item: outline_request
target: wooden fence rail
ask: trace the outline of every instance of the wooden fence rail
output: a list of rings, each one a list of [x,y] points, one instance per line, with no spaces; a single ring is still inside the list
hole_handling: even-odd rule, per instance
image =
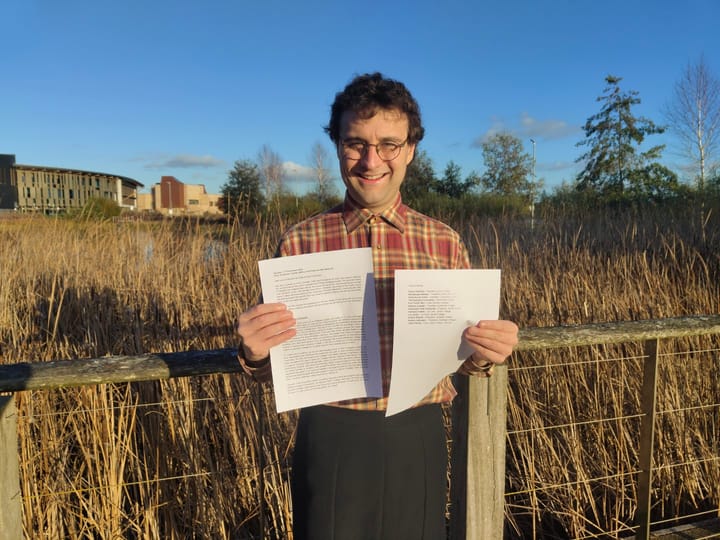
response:
[[[453,408],[454,443],[451,536],[453,540],[469,540],[499,538],[503,536],[506,421],[507,368],[500,368],[491,379],[463,378],[465,386]],[[531,351],[562,347],[639,342],[644,342],[646,359],[641,400],[643,415],[640,449],[642,471],[639,480],[637,538],[649,538],[652,470],[653,432],[655,421],[655,394],[658,339],[720,334],[720,315],[699,316],[546,328],[521,329],[518,351]],[[144,381],[223,373],[236,373],[240,371],[235,348],[217,350],[123,356],[0,365],[0,393],[75,387],[99,384]],[[22,538],[22,502],[19,485],[16,414],[12,394],[0,398],[0,538]]]

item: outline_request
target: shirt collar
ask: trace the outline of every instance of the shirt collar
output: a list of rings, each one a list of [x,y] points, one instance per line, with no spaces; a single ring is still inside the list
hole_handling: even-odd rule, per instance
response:
[[[359,205],[346,193],[343,205],[343,219],[348,233],[351,233],[366,222],[375,215],[372,211]],[[407,206],[403,204],[399,193],[392,205],[376,216],[381,218],[402,233],[404,232],[407,213]]]

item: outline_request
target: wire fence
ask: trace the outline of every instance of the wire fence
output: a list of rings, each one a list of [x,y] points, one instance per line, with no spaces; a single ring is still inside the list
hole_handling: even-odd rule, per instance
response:
[[[585,359],[565,362],[563,354],[533,353],[538,359],[531,365],[517,364],[509,368],[508,425],[507,439],[508,479],[506,486],[506,538],[618,538],[638,534],[638,495],[640,476],[645,472],[641,462],[642,421],[648,416],[641,406],[643,365],[650,359],[644,354],[614,355],[604,347],[589,347],[582,351],[574,350],[573,355],[585,355]],[[720,515],[720,380],[720,349],[715,337],[705,340],[709,346],[658,353],[657,399],[653,422],[655,426],[652,442],[652,514],[649,524],[652,530]],[[680,347],[684,344],[671,341],[667,346]],[[534,385],[534,393],[523,386]]]
[[[57,526],[54,530],[82,537],[112,537],[102,530],[123,531],[123,537],[175,538],[208,536],[191,506],[201,506],[214,523],[211,536],[221,538],[291,538],[288,479],[295,413],[275,414],[271,387],[250,383],[227,368],[224,375],[19,393],[17,421],[21,435],[20,467],[25,536],[36,537],[41,523],[46,530],[61,517],[49,515],[47,508],[57,506],[74,515],[72,525]],[[508,369],[507,442],[504,534],[506,538],[618,538],[638,534],[639,485],[642,474],[642,423],[649,413],[643,409],[644,369],[650,357],[639,347],[622,343],[615,345],[572,345],[559,350],[534,347],[514,353]],[[651,527],[658,528],[720,515],[720,334],[700,337],[664,340],[658,363],[652,437]],[[89,506],[109,496],[120,509],[97,513]],[[133,466],[123,470],[118,464],[124,461]],[[154,523],[174,519],[173,525]],[[108,528],[113,519],[120,525]]]

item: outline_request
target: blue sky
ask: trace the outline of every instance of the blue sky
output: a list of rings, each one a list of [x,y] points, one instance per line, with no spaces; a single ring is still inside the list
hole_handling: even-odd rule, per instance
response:
[[[148,189],[167,174],[187,183],[203,183],[210,192],[218,193],[236,159],[255,159],[262,145],[269,145],[293,171],[288,185],[300,192],[308,186],[300,180],[303,167],[309,167],[312,144],[320,142],[334,155],[323,129],[335,94],[356,74],[376,70],[406,83],[420,103],[427,134],[420,147],[429,154],[439,174],[451,160],[461,166],[463,175],[485,170],[478,141],[497,130],[507,130],[519,137],[532,154],[531,137],[536,141],[537,174],[550,188],[575,178],[585,119],[600,110],[596,98],[603,93],[607,74],[622,77],[621,89],[637,91],[642,102],[634,111],[662,124],[661,112],[685,66],[703,56],[711,71],[720,78],[720,0],[597,0],[411,1],[361,2],[295,1],[75,0],[5,0],[0,33],[0,153],[16,154],[17,162],[113,173],[137,179]],[[667,150],[664,161],[671,167],[679,161]],[[654,137],[654,143],[672,143],[671,136]]]

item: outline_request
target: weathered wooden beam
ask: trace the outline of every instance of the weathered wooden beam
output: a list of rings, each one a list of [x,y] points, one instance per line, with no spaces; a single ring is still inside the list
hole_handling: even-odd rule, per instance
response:
[[[643,382],[641,390],[641,402],[642,420],[640,437],[639,460],[640,471],[638,477],[636,524],[636,540],[647,540],[650,536],[652,501],[653,462],[655,425],[656,421],[656,403],[658,368],[659,340],[647,340],[644,345],[645,353],[645,359],[643,371]]]
[[[526,351],[565,347],[645,341],[655,339],[687,337],[720,333],[720,315],[700,315],[695,316],[647,320],[598,323],[584,325],[521,329],[519,336],[520,340],[516,351]]]
[[[233,373],[241,371],[236,358],[236,348],[216,350],[150,354],[137,356],[111,356],[92,359],[60,360],[49,362],[23,363],[0,366],[0,392],[73,387],[103,383],[118,383],[220,373]],[[521,329],[517,351],[526,351],[574,346],[641,341],[652,339],[682,337],[720,333],[720,315],[699,316],[623,322],[601,323],[575,326]]]
[[[503,538],[506,469],[505,464],[507,397],[508,372],[506,366],[497,366],[491,379],[480,379],[473,377],[469,379],[469,394],[468,443],[469,449],[466,473],[467,491],[466,511],[467,529],[467,540],[483,540],[493,538]]]
[[[452,462],[450,540],[480,540],[502,538],[504,525],[505,483],[506,476],[505,463],[508,366],[497,366],[492,378],[463,377],[457,376],[455,381],[459,395],[453,403],[452,434]]]
[[[19,478],[19,459],[17,429],[17,415],[13,395],[0,395],[0,531],[0,537],[4,540],[19,540],[23,538],[22,519],[22,501]]]
[[[217,373],[234,373],[242,371],[237,359],[237,349],[230,348],[216,350],[150,354],[138,356],[111,356],[91,359],[62,360],[47,362],[0,365],[0,392],[13,392],[17,391],[74,387],[104,383],[117,383],[164,379],[187,376],[207,375]]]

